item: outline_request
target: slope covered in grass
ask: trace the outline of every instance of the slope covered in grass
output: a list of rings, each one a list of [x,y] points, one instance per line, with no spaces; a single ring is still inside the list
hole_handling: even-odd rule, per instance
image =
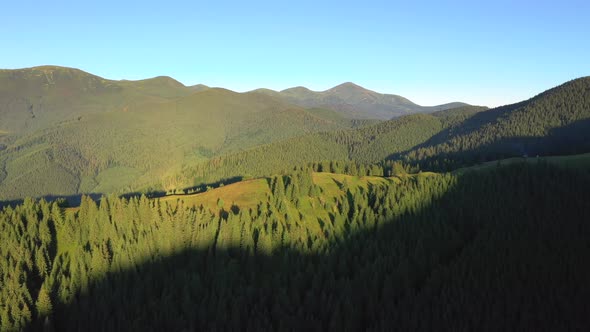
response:
[[[203,207],[215,214],[224,209],[229,211],[233,208],[244,209],[256,209],[259,204],[268,200],[272,195],[272,182],[276,176],[241,181],[215,188],[211,188],[205,192],[200,192],[192,194],[174,194],[155,199],[169,203],[175,206],[180,203],[184,206]],[[304,218],[313,219],[325,213],[322,208],[326,201],[336,201],[343,198],[349,190],[356,191],[367,191],[372,187],[377,186],[381,187],[399,184],[411,178],[434,176],[438,174],[426,172],[418,174],[407,174],[390,177],[370,176],[354,176],[343,174],[324,172],[311,172],[311,182],[318,187],[316,193],[321,193],[320,197],[313,197],[313,193],[307,192],[303,193],[298,197],[299,203],[298,211]],[[288,175],[283,178],[288,179]]]

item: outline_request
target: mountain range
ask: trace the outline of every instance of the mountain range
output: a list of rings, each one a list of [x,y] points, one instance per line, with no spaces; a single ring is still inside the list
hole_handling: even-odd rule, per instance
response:
[[[148,105],[164,103],[168,101],[177,101],[192,94],[213,89],[205,85],[186,86],[170,77],[162,76],[138,81],[120,80],[110,80],[75,69],[53,66],[41,66],[26,69],[8,70],[0,70],[0,130],[17,135],[24,132],[30,132],[47,127],[56,123],[86,114],[128,109],[140,105]],[[259,89],[243,94],[248,95],[260,94],[278,99],[293,106],[331,110],[348,119],[390,119],[397,116],[420,112],[431,112],[466,105],[462,103],[453,103],[431,107],[422,107],[401,96],[375,93],[352,83],[345,83],[326,91],[315,92],[303,87],[292,88],[278,92],[266,89]],[[267,98],[264,103],[277,104],[277,102]]]
[[[259,90],[243,93],[200,85],[188,87],[167,76],[137,81],[111,81],[73,68],[45,66],[18,70],[0,70],[0,201],[32,196],[164,190],[172,190],[239,177],[274,174],[290,167],[326,160],[350,160],[367,165],[389,159],[401,160],[428,168],[447,169],[481,161],[520,155],[575,153],[589,151],[587,129],[590,116],[589,78],[577,79],[522,102],[493,109],[456,103],[430,108],[421,107],[400,96],[378,94],[348,82],[323,92],[314,92],[301,87],[281,91]]]
[[[328,90],[319,92],[312,91],[304,87],[296,87],[283,90],[279,92],[267,89],[259,89],[254,91],[279,98],[300,106],[308,108],[323,108],[335,111],[347,117],[358,119],[377,119],[386,120],[403,115],[415,113],[425,113],[444,110],[468,105],[460,102],[456,102],[430,107],[420,106],[401,96],[390,94],[381,94],[374,91],[368,90],[351,82],[347,82],[334,87]]]

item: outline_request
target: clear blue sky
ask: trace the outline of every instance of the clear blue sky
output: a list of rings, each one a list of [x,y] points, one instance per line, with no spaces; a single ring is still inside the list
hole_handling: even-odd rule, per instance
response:
[[[0,14],[0,68],[18,68],[49,64],[75,67],[111,79],[139,79],[162,75],[171,76],[188,85],[200,83],[242,91],[263,87],[278,89],[303,85],[315,90],[324,90],[347,80],[377,91],[403,95],[420,104],[429,105],[457,100],[494,106],[519,101],[570,79],[590,75],[590,5],[588,1],[521,1],[517,0],[469,1],[243,1],[95,1],[46,1],[20,0],[4,2]]]

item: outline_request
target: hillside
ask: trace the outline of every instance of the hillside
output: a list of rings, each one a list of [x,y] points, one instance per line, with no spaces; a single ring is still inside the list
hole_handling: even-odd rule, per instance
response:
[[[70,195],[79,193],[125,191],[152,186],[159,188],[174,188],[179,185],[174,177],[185,166],[200,163],[210,158],[312,133],[366,126],[377,122],[374,120],[354,120],[328,109],[304,109],[287,103],[281,99],[258,93],[241,94],[226,90],[199,85],[187,87],[172,78],[163,76],[137,81],[117,81],[105,79],[76,69],[52,66],[43,66],[25,69],[0,71],[0,198],[5,200],[39,195]]]
[[[69,118],[30,132],[26,128],[17,135],[7,129],[0,129],[0,200],[11,200],[31,196],[143,191],[169,191],[222,181],[227,183],[239,178],[268,176],[299,166],[329,161],[352,162],[366,167],[387,160],[401,160],[407,164],[420,164],[421,169],[448,170],[485,161],[525,155],[554,155],[590,152],[588,129],[590,115],[589,78],[574,80],[523,102],[488,110],[482,107],[465,106],[426,114],[413,114],[386,121],[352,119],[333,109],[319,108],[302,108],[286,102],[284,98],[268,91],[237,93],[223,89],[201,86],[188,88],[168,77],[160,77],[143,81],[123,81],[111,83],[76,70],[60,69],[54,75],[55,87],[45,93],[54,96],[67,81],[82,96],[94,96],[115,87],[143,97],[123,107],[89,109],[82,116],[75,107]],[[351,102],[374,94],[350,83],[330,90],[333,95],[349,95],[346,100]],[[41,69],[16,71],[16,76],[38,72],[30,78],[18,78],[19,85],[32,79],[31,87],[48,80]],[[298,88],[287,92],[292,95],[307,95],[309,90]],[[104,92],[110,96],[120,98],[121,93]],[[82,80],[95,89],[83,88]]]
[[[590,251],[587,244],[590,235],[589,178],[545,164],[514,164],[485,171],[460,174],[422,174],[396,178],[358,177],[328,173],[310,173],[308,169],[228,186],[170,202],[139,197],[124,199],[111,195],[98,203],[84,197],[79,209],[63,211],[56,203],[26,201],[21,205],[0,211],[0,303],[0,322],[5,330],[182,330],[229,330],[276,331],[287,325],[298,330],[392,330],[479,330],[483,325],[491,330],[532,329],[536,331],[573,330],[590,326],[587,301]],[[233,196],[238,191],[242,198],[259,197],[258,202],[242,202]]]
[[[449,170],[482,162],[507,158],[512,156],[563,155],[590,152],[590,77],[571,81],[542,93],[526,101],[489,110],[479,107],[461,107],[434,113],[409,115],[354,130],[342,130],[299,137],[216,159],[214,165],[206,163],[193,169],[187,169],[184,173],[200,181],[214,181],[246,174],[260,176],[286,169],[294,165],[301,165],[328,160],[351,161],[364,164],[371,164],[385,160],[400,160],[408,164],[420,164],[421,169],[434,170]],[[266,160],[261,164],[255,161]]]
[[[560,156],[526,157],[515,157],[486,162],[472,166],[460,168],[453,171],[459,174],[466,172],[477,171],[490,171],[506,165],[519,164],[530,164],[534,165],[539,164],[550,164],[562,168],[579,172],[581,174],[585,174],[590,175],[590,153]]]
[[[241,209],[255,209],[259,203],[265,201],[272,195],[271,184],[273,177],[266,177],[241,181],[206,191],[201,193],[169,195],[158,199],[162,202],[166,202],[175,206],[181,202],[184,206],[203,207],[214,213],[218,212],[222,208],[230,209],[237,206]],[[366,190],[369,186],[382,185],[386,185],[400,182],[402,178],[414,177],[419,175],[410,175],[397,177],[355,176],[325,172],[312,172],[312,183],[320,187],[323,194],[322,199],[334,199],[337,197],[341,197],[347,193],[341,189],[342,183],[346,182],[349,187],[353,189],[363,188]],[[303,211],[302,209],[301,213],[308,213],[307,217],[311,218],[322,211]],[[425,173],[419,176],[429,176],[429,174]]]
[[[418,105],[403,97],[391,94],[382,94],[369,90],[350,82],[347,82],[325,91],[318,92],[310,90],[304,87],[296,87],[283,90],[279,92],[267,89],[259,89],[254,91],[283,99],[286,101],[307,108],[322,108],[334,110],[346,117],[357,119],[375,119],[388,120],[403,115],[439,111],[468,105],[456,102],[448,104],[430,107],[425,107]]]
[[[115,81],[102,78],[77,69],[53,66],[42,66],[32,68],[13,70],[0,70],[0,130],[4,130],[15,136],[48,128],[62,121],[68,121],[88,114],[99,113],[127,108],[135,105],[161,102],[190,94],[193,90],[168,77],[159,77],[138,81]]]
[[[303,166],[313,163],[336,161],[352,161],[359,164],[370,165],[388,159],[393,155],[404,153],[424,143],[447,128],[457,126],[476,114],[484,112],[486,108],[470,106],[431,114],[417,114],[405,116],[365,127],[312,134],[281,141],[240,152],[217,157],[197,165],[185,168],[178,176],[179,182],[187,187],[195,184],[212,182],[244,176],[260,177],[290,169],[294,166]]]
[[[411,162],[419,161],[426,167],[440,167],[447,168],[477,162],[500,159],[515,156],[526,156],[572,154],[581,153],[590,151],[590,76],[571,81],[542,93],[528,100],[516,104],[500,107],[476,114],[460,124],[449,127],[414,149],[408,153],[395,155],[394,158],[402,157]],[[447,159],[447,166],[440,159]]]
[[[242,174],[260,175],[280,169],[285,169],[294,164],[298,165],[325,160],[347,160],[368,164],[385,160],[400,160],[410,164],[420,164],[421,169],[448,170],[481,162],[506,158],[514,156],[558,155],[582,153],[590,151],[590,78],[586,77],[574,80],[544,92],[528,100],[488,110],[476,107],[461,107],[435,113],[410,115],[355,130],[347,130],[318,134],[276,143],[217,160],[215,164],[223,167],[206,166],[195,173],[186,172],[197,177],[207,174],[212,179],[228,178]],[[255,164],[257,159],[268,160],[262,165]],[[278,151],[290,151],[285,154]]]
[[[0,136],[0,200],[18,199],[26,196],[59,195],[72,195],[80,193],[128,192],[147,186],[167,189],[179,186],[174,177],[184,166],[200,163],[213,157],[312,133],[359,126],[364,122],[328,116],[324,113],[310,112],[278,99],[255,93],[242,94],[219,88],[187,87],[167,76],[139,81],[109,81],[74,69],[53,67],[40,67],[26,70],[3,71],[2,94],[4,100],[29,100],[39,94],[39,102],[23,108],[23,104],[6,102],[0,112],[3,121]]]
[[[117,81],[105,79],[76,69],[52,66],[45,66],[18,70],[0,70],[0,200],[18,199],[26,196],[67,195],[96,192],[101,193],[156,189],[167,190],[201,183],[205,177],[190,179],[183,171],[209,162],[226,155],[238,155],[261,149],[280,154],[287,150],[295,153],[285,157],[297,164],[328,159],[345,159],[359,153],[373,156],[362,160],[376,161],[391,153],[407,149],[433,135],[438,125],[425,130],[417,141],[404,135],[417,127],[396,126],[402,130],[391,136],[373,137],[371,130],[355,133],[348,132],[349,128],[363,128],[377,124],[378,120],[351,119],[350,115],[333,109],[321,108],[304,109],[289,103],[281,96],[258,92],[240,94],[227,90],[198,85],[187,87],[172,78],[163,76],[137,81]],[[351,84],[344,84],[328,91],[325,100],[340,100],[351,105],[366,97],[382,99],[380,95]],[[220,180],[219,174],[261,174],[255,164],[249,171],[238,173],[236,169],[222,169],[205,178]],[[285,167],[275,167],[272,162],[264,168],[274,171]],[[350,141],[350,146],[339,146],[344,141]],[[391,95],[391,100],[407,101]],[[248,156],[253,164],[261,163]],[[329,135],[313,134],[335,132]]]

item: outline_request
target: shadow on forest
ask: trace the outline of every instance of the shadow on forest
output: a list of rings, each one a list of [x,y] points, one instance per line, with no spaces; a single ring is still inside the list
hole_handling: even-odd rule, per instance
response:
[[[436,150],[431,151],[431,156],[427,156],[419,160],[407,160],[411,162],[417,162],[428,170],[451,170],[461,166],[469,166],[478,163],[514,157],[527,157],[577,154],[590,152],[590,119],[584,119],[572,123],[566,126],[551,129],[547,135],[539,137],[508,137],[497,140],[490,144],[481,145],[469,150],[452,151]],[[436,148],[440,144],[446,142],[455,135],[466,135],[479,129],[480,124],[492,121],[503,108],[490,112],[477,113],[465,121],[460,132],[454,132],[452,128],[444,130],[423,143],[403,152],[393,154],[387,157],[388,160],[396,160],[403,159],[411,152],[420,149]],[[440,165],[440,161],[445,160],[450,165]]]
[[[156,331],[227,330],[303,330],[307,331],[334,330],[558,330],[590,326],[588,311],[590,248],[586,245],[590,234],[587,182],[550,167],[536,175],[529,166],[502,167],[498,177],[464,176],[444,195],[373,229],[361,229],[340,240],[331,240],[326,249],[316,253],[305,253],[285,247],[276,248],[272,253],[249,252],[240,247],[224,248],[180,248],[169,256],[142,263],[133,268],[107,274],[90,284],[87,291],[77,295],[71,303],[57,303],[45,327],[57,330],[152,330]],[[512,175],[521,179],[522,186],[514,188]],[[33,329],[41,329],[41,323],[37,322]],[[546,181],[533,181],[540,176]]]

